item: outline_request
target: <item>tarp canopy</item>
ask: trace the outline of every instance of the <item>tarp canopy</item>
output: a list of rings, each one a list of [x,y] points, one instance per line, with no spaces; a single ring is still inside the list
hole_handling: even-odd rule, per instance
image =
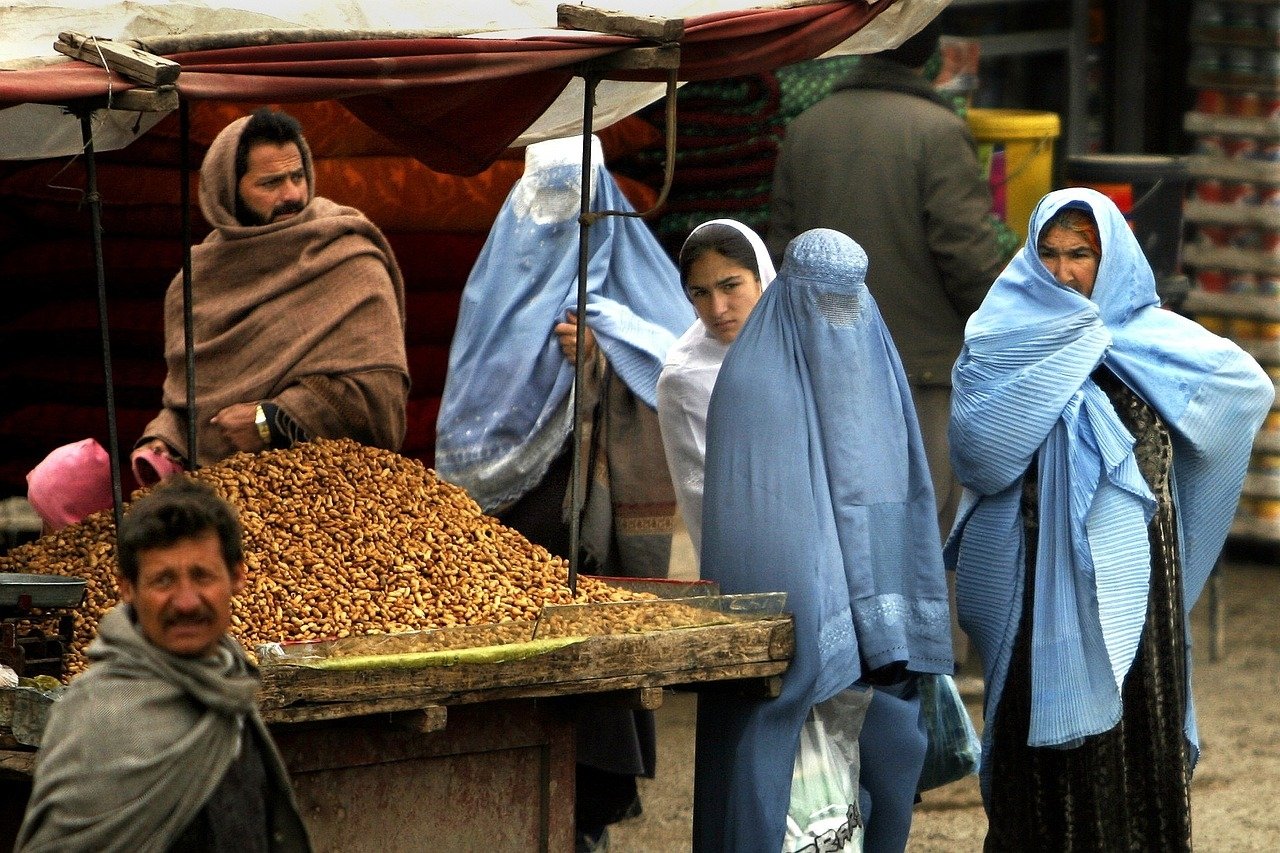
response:
[[[77,0],[23,0],[0,7],[0,159],[32,159],[73,154],[82,147],[80,123],[61,106],[81,99],[108,98],[133,86],[122,76],[54,52],[59,33],[68,31],[119,41],[177,62],[182,68],[176,85],[183,99],[281,103],[337,99],[357,117],[434,169],[457,174],[476,174],[509,146],[581,133],[585,87],[578,75],[583,63],[655,43],[634,37],[557,29],[555,0],[500,0],[462,4],[400,0],[357,2],[350,0],[243,0],[226,3]],[[795,5],[796,0],[758,0],[748,9],[738,0],[609,0],[607,8],[624,13],[685,20],[678,79],[690,82],[752,74],[829,53],[867,53],[895,46],[937,15],[949,0],[861,0]],[[662,96],[666,71],[611,72],[596,90],[594,127],[604,127]],[[94,146],[101,151],[124,146],[161,117],[99,109],[93,116]]]

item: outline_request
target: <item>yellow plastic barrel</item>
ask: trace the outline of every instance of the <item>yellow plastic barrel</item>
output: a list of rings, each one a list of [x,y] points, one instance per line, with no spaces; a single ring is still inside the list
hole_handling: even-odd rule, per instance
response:
[[[1017,109],[989,108],[970,108],[967,114],[968,124],[978,146],[979,160],[991,184],[995,211],[1015,233],[1025,240],[1029,218],[1038,200],[1052,189],[1054,143],[1060,132],[1060,119],[1057,113]]]

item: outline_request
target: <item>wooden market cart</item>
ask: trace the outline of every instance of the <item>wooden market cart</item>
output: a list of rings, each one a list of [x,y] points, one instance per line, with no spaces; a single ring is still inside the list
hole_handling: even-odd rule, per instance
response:
[[[660,707],[665,688],[733,690],[755,698],[775,697],[795,648],[792,616],[780,612],[704,626],[591,636],[532,657],[495,663],[460,662],[419,668],[330,670],[297,665],[264,664],[260,706],[290,771],[301,811],[317,851],[385,853],[422,850],[565,851],[572,850],[575,748],[574,703],[597,703],[648,709]],[[29,791],[39,731],[51,700],[32,699],[38,690],[0,689],[0,850],[12,845]]]

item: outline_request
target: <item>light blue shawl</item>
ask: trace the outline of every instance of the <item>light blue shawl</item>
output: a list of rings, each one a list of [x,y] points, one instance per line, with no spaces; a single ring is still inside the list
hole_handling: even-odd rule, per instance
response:
[[[1032,746],[1070,745],[1115,726],[1121,717],[1121,684],[1135,657],[1146,614],[1151,558],[1147,527],[1156,505],[1132,455],[1135,442],[1090,374],[1103,363],[1155,410],[1171,431],[1174,449],[1173,490],[1182,562],[1185,611],[1190,612],[1221,549],[1238,500],[1254,436],[1272,400],[1274,387],[1253,359],[1234,344],[1159,306],[1153,273],[1125,219],[1109,198],[1077,187],[1045,195],[1031,217],[1028,242],[1006,268],[967,325],[964,349],[954,369],[950,437],[953,465],[967,493],[947,546],[948,565],[957,568],[958,617],[982,655],[987,685],[985,743],[989,751],[993,718],[1003,687],[1023,599],[1025,548],[1020,510],[1023,474],[1037,458],[1040,521],[1032,621],[1032,712],[1028,743]],[[1036,237],[1052,215],[1066,205],[1091,211],[1098,225],[1102,254],[1091,299],[1055,281],[1038,257]],[[1196,745],[1194,710],[1188,702],[1186,731],[1190,744]]]
[[[551,330],[576,306],[582,147],[580,136],[529,145],[524,175],[509,194],[465,286],[449,357],[448,373],[437,422],[436,469],[441,476],[464,487],[485,511],[493,511],[518,499],[541,480],[572,428],[570,394],[574,373]],[[668,349],[695,318],[674,265],[643,222],[633,217],[607,217],[590,226],[587,320],[613,372],[650,408],[656,407],[656,384]],[[592,210],[634,210],[605,167],[598,140],[593,138]]]
[[[724,594],[783,590],[795,619],[796,649],[778,698],[753,703],[705,692],[699,699],[695,785],[695,849],[777,852],[783,840],[794,756],[808,709],[857,681],[864,670],[901,662],[914,672],[951,673],[953,666],[948,605],[932,488],[910,391],[896,350],[865,282],[867,255],[850,237],[820,228],[800,235],[789,244],[781,269],[728,350],[708,410],[702,564],[703,577],[718,581]]]

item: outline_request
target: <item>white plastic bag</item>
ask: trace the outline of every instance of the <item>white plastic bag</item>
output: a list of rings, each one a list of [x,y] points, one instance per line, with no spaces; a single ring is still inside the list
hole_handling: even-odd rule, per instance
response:
[[[814,707],[804,723],[794,765],[786,833],[782,849],[784,853],[857,853],[863,849],[863,831],[858,802],[859,753],[858,738],[871,696],[871,690],[849,689]]]

